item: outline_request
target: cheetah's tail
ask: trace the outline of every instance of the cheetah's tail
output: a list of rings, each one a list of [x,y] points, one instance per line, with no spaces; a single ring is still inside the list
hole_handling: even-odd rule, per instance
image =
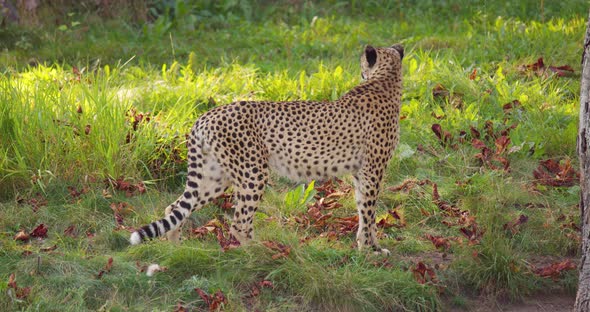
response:
[[[182,207],[178,207],[173,209],[172,209],[171,213],[159,220],[151,223],[142,227],[136,231],[132,233],[130,237],[130,241],[131,245],[137,245],[141,243],[145,240],[154,238],[162,236],[166,233],[170,231],[174,230],[179,227],[186,216],[183,212],[188,212],[191,210],[185,209],[178,209]],[[181,201],[181,206],[183,203]]]

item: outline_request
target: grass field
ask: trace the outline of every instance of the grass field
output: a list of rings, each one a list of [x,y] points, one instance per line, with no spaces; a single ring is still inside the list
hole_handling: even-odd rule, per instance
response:
[[[295,1],[280,5],[264,1],[177,1],[165,1],[169,9],[158,7],[147,24],[132,22],[125,15],[105,20],[93,12],[72,11],[55,20],[46,16],[42,26],[3,26],[0,31],[0,311],[84,311],[207,311],[394,311],[473,310],[483,302],[512,301],[543,294],[575,295],[580,241],[576,146],[581,52],[588,8],[586,1],[457,1],[325,2]],[[381,245],[393,252],[388,257],[356,252],[354,245],[355,208],[350,176],[327,183],[320,181],[307,188],[274,175],[255,220],[256,241],[251,247],[222,248],[230,198],[223,198],[192,216],[179,246],[160,239],[133,248],[127,243],[130,230],[163,216],[163,209],[181,193],[186,174],[185,135],[199,115],[211,108],[238,100],[334,100],[360,82],[359,55],[365,45],[383,46],[401,42],[405,47],[401,142],[389,165],[377,205]],[[148,278],[145,270],[150,263],[165,268]]]

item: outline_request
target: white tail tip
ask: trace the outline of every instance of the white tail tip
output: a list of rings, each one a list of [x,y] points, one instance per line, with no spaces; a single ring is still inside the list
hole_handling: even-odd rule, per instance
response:
[[[150,265],[149,265],[146,271],[146,275],[149,277],[151,277],[157,272],[163,271],[162,270],[162,268],[157,264],[152,264]]]
[[[130,237],[130,241],[131,245],[137,245],[141,243],[142,241],[142,240],[138,232],[133,232]]]

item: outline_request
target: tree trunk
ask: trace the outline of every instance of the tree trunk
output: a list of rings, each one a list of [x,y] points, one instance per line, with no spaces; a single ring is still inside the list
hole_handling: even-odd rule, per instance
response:
[[[580,105],[579,128],[577,142],[577,148],[580,164],[580,183],[581,191],[580,206],[582,226],[582,244],[578,291],[575,304],[574,311],[579,312],[590,312],[590,171],[590,150],[588,144],[590,144],[590,43],[590,12],[584,42],[584,49],[582,59],[582,71],[580,101]]]

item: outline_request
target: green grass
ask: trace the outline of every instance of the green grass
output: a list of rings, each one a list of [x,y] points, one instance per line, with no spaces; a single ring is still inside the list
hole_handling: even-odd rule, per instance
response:
[[[321,2],[294,1],[292,6],[257,1],[188,3],[177,0],[168,15],[162,11],[148,25],[126,22],[126,14],[104,21],[94,12],[73,11],[60,19],[70,27],[0,27],[0,264],[0,310],[122,310],[172,310],[179,302],[190,310],[208,310],[194,288],[213,293],[220,289],[227,297],[226,310],[298,311],[333,310],[337,311],[438,310],[448,306],[469,308],[469,297],[516,300],[543,292],[575,293],[576,271],[565,272],[553,279],[536,276],[534,268],[578,255],[578,213],[579,187],[534,186],[533,171],[544,158],[569,159],[577,169],[575,149],[578,116],[580,61],[587,9],[585,1],[521,1],[516,5],[498,1],[460,1],[455,4],[436,1],[397,1],[382,6],[375,1]],[[388,168],[378,204],[380,218],[396,207],[406,226],[383,229],[381,244],[394,253],[388,258],[355,252],[353,234],[333,240],[320,236],[301,243],[303,238],[320,234],[292,220],[307,211],[296,184],[274,176],[255,221],[257,239],[253,245],[223,252],[213,234],[196,239],[189,230],[225,214],[213,205],[192,216],[180,247],[161,240],[129,248],[127,230],[118,228],[110,204],[127,203],[122,225],[130,229],[161,217],[164,209],[181,191],[185,175],[185,136],[197,117],[211,108],[238,100],[334,100],[360,82],[358,57],[365,44],[388,45],[398,42],[405,46],[401,143]],[[463,227],[437,207],[430,185],[418,186],[404,193],[386,190],[408,179],[428,179],[437,184],[441,199],[472,217],[484,234],[473,244],[458,230]],[[516,125],[509,133],[509,172],[480,165],[470,128],[480,131],[482,141],[495,152],[494,138],[485,138],[488,120],[495,134]],[[541,56],[546,65],[571,65],[575,74],[565,77],[522,70],[523,65],[534,63]],[[20,230],[32,231],[40,222],[48,226],[48,238],[24,243],[13,239]],[[121,178],[132,184],[143,182],[148,191],[129,197],[108,182]],[[412,271],[420,261],[433,268],[438,280],[420,284]],[[32,287],[29,296],[19,300],[7,294],[9,277],[14,272],[19,287]],[[332,213],[345,218],[356,213],[351,192],[338,200],[343,206]],[[292,248],[289,256],[273,260],[275,253],[260,242],[277,241]],[[149,278],[135,266],[156,263],[169,269]],[[431,129],[435,123],[453,136],[452,144],[443,145]],[[424,234],[449,238],[448,250],[436,249]],[[503,226],[524,214],[529,220],[514,233]],[[275,286],[261,289],[259,296],[250,296],[253,287],[265,279]],[[518,99],[523,107],[506,114],[502,105]],[[441,84],[452,96],[434,97],[433,88]],[[113,269],[100,278],[96,277],[112,256]],[[75,225],[74,238],[63,232]],[[74,197],[70,190],[86,191]],[[56,245],[53,251],[41,250]]]

